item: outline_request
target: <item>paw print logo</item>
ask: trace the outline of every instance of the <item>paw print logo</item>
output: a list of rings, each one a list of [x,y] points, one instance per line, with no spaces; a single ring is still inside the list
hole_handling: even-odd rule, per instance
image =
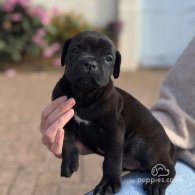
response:
[[[157,177],[168,176],[170,171],[169,172],[169,168],[168,170],[163,164],[157,164],[152,168],[151,173],[151,175]]]

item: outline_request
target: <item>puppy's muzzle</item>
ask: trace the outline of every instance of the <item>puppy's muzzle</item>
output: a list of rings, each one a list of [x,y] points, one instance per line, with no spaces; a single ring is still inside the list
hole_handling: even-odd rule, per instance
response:
[[[84,61],[83,64],[84,71],[89,74],[91,73],[95,73],[98,69],[98,62],[94,59],[88,59]]]

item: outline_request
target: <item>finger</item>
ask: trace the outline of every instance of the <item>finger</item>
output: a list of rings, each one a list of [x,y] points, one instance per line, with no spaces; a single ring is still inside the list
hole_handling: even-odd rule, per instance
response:
[[[48,142],[47,138],[45,137],[47,136],[43,136],[42,139],[42,143],[50,150],[52,149],[50,149],[52,144]]]
[[[44,128],[45,121],[52,112],[63,102],[67,100],[67,97],[65,96],[63,96],[58,98],[52,102],[42,111],[41,120],[40,126],[40,130],[43,134]]]
[[[46,136],[42,136],[42,143],[45,145],[47,145],[47,141]]]
[[[47,136],[43,136],[42,139],[42,143],[50,150],[51,150],[52,142],[48,140]]]
[[[64,130],[62,129],[58,129],[58,130],[55,137],[53,145],[51,147],[51,151],[56,157],[61,158],[63,144],[64,136]]]
[[[58,118],[73,107],[75,104],[75,100],[72,98],[68,99],[67,101],[63,102],[50,114],[45,122],[45,126],[44,129],[46,129],[58,119],[56,118]]]
[[[74,110],[72,109],[71,109],[57,119],[45,132],[43,135],[43,138],[44,142],[47,146],[51,146],[53,144],[54,140],[55,137],[58,129],[62,129],[67,122],[71,119],[74,114]]]

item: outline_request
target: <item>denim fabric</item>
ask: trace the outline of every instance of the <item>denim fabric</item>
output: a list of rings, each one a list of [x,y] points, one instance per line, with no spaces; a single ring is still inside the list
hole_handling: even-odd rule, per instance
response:
[[[195,195],[195,170],[182,162],[177,162],[176,165],[176,175],[172,183],[168,187],[166,191],[166,195]],[[149,176],[148,174],[139,173],[133,172],[135,173],[128,174],[122,177],[122,187],[120,191],[117,195],[146,195],[146,193],[143,189],[143,180],[150,177]],[[85,195],[92,195],[92,192],[90,192]]]

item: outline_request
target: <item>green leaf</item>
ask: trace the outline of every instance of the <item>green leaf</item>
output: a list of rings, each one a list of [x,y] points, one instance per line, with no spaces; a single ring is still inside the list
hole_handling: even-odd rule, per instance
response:
[[[4,41],[0,40],[0,50],[4,50],[5,49],[7,45]]]

